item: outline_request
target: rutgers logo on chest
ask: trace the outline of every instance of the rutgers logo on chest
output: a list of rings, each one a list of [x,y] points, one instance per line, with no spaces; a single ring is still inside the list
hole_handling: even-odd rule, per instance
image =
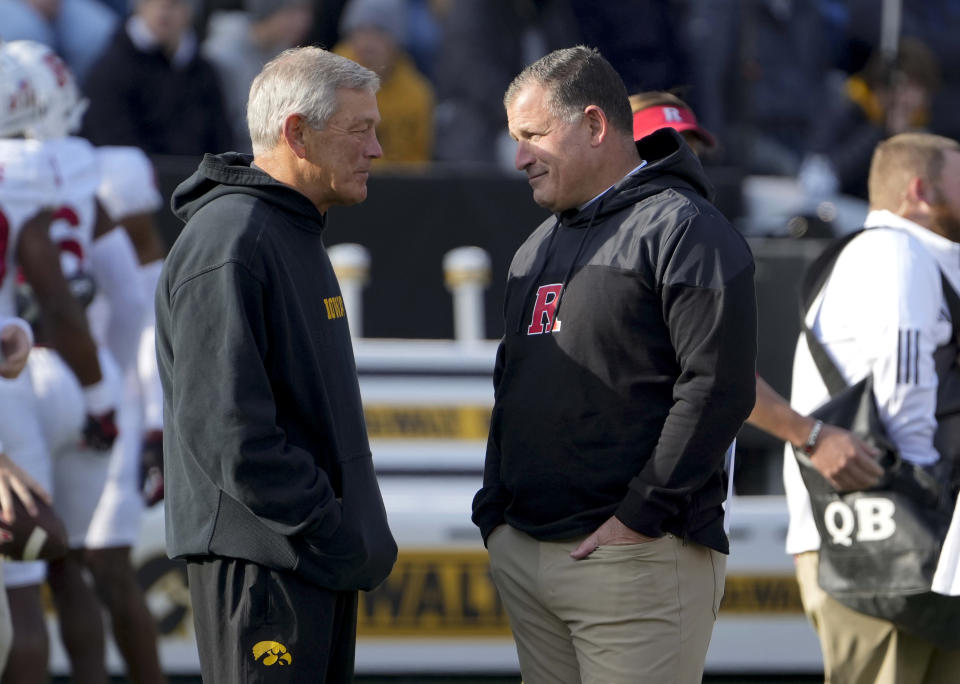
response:
[[[527,331],[527,335],[537,335],[561,330],[561,321],[556,318],[556,310],[563,287],[562,282],[540,286],[537,291],[531,321]]]

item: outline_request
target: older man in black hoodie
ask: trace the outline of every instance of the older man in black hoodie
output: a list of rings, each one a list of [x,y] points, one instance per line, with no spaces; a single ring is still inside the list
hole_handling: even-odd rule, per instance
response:
[[[157,293],[157,355],[163,386],[167,549],[170,556],[186,559],[204,682],[344,682],[352,680],[358,589],[371,589],[388,576],[398,550],[389,530],[371,460],[349,332],[340,290],[322,241],[327,208],[363,201],[371,162],[382,153],[377,138],[376,74],[317,47],[288,50],[266,65],[251,87],[248,115],[254,155],[206,155],[197,172],[175,190],[173,209],[187,224],[166,260]]]
[[[583,47],[556,50],[521,72],[504,95],[511,136],[517,141],[516,166],[527,173],[535,202],[555,213],[519,248],[509,271],[505,308],[506,328],[495,370],[496,391],[483,485],[474,500],[474,517],[489,548],[492,572],[512,624],[525,683],[592,682],[698,683],[723,590],[727,541],[723,521],[727,477],[723,455],[754,404],[756,323],[752,257],[745,242],[706,198],[709,190],[698,160],[674,130],[659,132],[634,144],[629,100],[622,80],[597,51]]]

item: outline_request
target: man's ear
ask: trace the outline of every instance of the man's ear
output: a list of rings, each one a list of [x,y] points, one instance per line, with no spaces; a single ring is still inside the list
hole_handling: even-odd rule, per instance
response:
[[[305,130],[308,125],[307,121],[302,115],[294,113],[287,116],[283,123],[282,132],[283,138],[288,146],[299,159],[305,158],[306,154]]]
[[[904,217],[924,225],[924,219],[930,215],[933,207],[939,200],[936,188],[926,180],[918,176],[913,176],[906,187],[901,204],[896,213]]]
[[[927,208],[938,203],[939,199],[937,191],[933,184],[918,176],[911,178],[908,184],[906,194],[907,199],[917,205]]]
[[[601,108],[595,105],[590,105],[584,109],[584,115],[591,134],[591,145],[595,147],[603,142],[609,131],[609,122],[605,114]]]

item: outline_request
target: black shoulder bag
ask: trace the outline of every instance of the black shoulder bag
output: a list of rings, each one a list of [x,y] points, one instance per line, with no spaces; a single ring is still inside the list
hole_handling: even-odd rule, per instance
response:
[[[824,422],[846,428],[881,451],[880,464],[886,471],[879,485],[868,490],[841,493],[835,490],[813,465],[808,455],[800,449],[794,449],[821,539],[819,558],[819,584],[830,596],[854,610],[892,622],[898,627],[945,649],[960,649],[960,599],[931,592],[931,583],[955,505],[960,431],[960,370],[957,363],[960,335],[960,300],[941,272],[943,286],[953,324],[952,341],[936,350],[935,361],[939,378],[936,446],[941,457],[938,463],[928,469],[902,460],[879,419],[871,374],[850,387],[806,322],[806,312],[825,283],[840,252],[860,231],[833,243],[808,269],[801,290],[801,311],[803,330],[808,347],[831,398],[811,414]]]

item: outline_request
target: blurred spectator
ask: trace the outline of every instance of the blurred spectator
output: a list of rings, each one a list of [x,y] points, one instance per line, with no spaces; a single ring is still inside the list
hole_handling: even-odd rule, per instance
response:
[[[957,37],[960,30],[960,0],[924,0],[920,2],[901,2],[900,35],[918,38],[930,48],[937,59],[941,69],[941,84],[932,102],[929,129],[934,133],[960,139],[960,118],[956,114],[960,106],[960,41]],[[879,46],[883,15],[876,0],[847,0],[849,5],[848,50],[867,56]]]
[[[725,144],[728,161],[742,164],[749,173],[793,176],[797,172],[811,123],[820,114],[828,71],[834,58],[832,25],[833,15],[826,13],[835,3],[794,0],[710,0],[689,3],[685,36],[691,61],[692,89],[688,99],[703,121]]]
[[[713,204],[727,217],[740,217],[743,211],[743,177],[737,168],[717,166],[721,154],[722,144],[701,124],[688,104],[673,92],[661,91],[648,91],[630,95],[629,99],[634,116],[633,122],[634,138],[638,139],[660,128],[673,128],[679,132],[701,161],[713,186]]]
[[[599,3],[592,0],[457,0],[449,5],[443,26],[444,33],[434,72],[438,95],[437,122],[437,159],[453,161],[496,162],[513,169],[513,147],[506,135],[506,116],[501,102],[503,93],[515,73],[550,51],[579,44],[596,47],[619,73],[629,91],[664,90],[687,80],[685,49],[680,37],[683,0],[637,0]]]
[[[800,169],[799,179],[808,191],[818,195],[828,195],[835,191],[867,199],[867,180],[873,151],[879,142],[896,134],[924,128],[929,124],[930,103],[939,83],[939,68],[933,53],[919,40],[905,36],[900,40],[897,54],[892,64],[880,51],[875,51],[863,70],[847,79],[843,91],[826,103],[822,114],[814,125],[809,146],[810,155]]]
[[[568,0],[455,0],[448,9],[443,26],[443,38],[436,62],[435,77],[438,99],[436,116],[437,140],[435,155],[439,160],[502,163],[508,168],[513,169],[513,146],[506,134],[506,116],[502,101],[503,93],[515,75],[524,67],[552,50],[577,44],[580,36]]]
[[[0,38],[6,41],[21,40],[32,40],[46,45],[63,57],[78,80],[82,80],[107,46],[120,20],[116,13],[97,0],[0,0]]]
[[[314,20],[309,34],[306,43],[310,45],[316,45],[328,50],[337,43],[340,33],[340,20],[347,0],[313,0],[314,8]],[[220,2],[235,1],[238,0],[215,0]]]
[[[405,47],[416,65],[418,70],[432,82],[434,78],[434,71],[436,56],[440,46],[442,35],[442,21],[453,0],[406,0],[408,9],[407,36]]]
[[[83,135],[97,145],[129,145],[139,147],[149,154],[179,154],[192,155],[226,150],[234,141],[216,70],[198,52],[196,37],[191,27],[194,8],[187,0],[139,0],[133,14],[116,33],[111,44],[93,68],[85,85],[85,92],[92,102],[84,121]]]
[[[569,0],[580,34],[580,42],[598,49],[622,77],[629,92],[667,90],[688,80],[687,59],[680,37],[682,10],[679,0],[631,0],[627,2],[597,2],[593,0]]]
[[[428,80],[418,71],[403,46],[406,35],[407,10],[404,0],[350,0],[344,10],[341,22],[341,34],[344,38],[332,51],[374,71],[380,77],[381,87],[377,94],[377,101],[382,121],[377,127],[377,134],[383,149],[382,162],[423,162],[432,159],[433,141],[434,91]]]
[[[313,18],[313,7],[308,0],[245,0],[245,11],[220,11],[211,15],[201,52],[216,68],[221,79],[226,107],[235,139],[233,150],[250,153],[252,149],[246,119],[247,97],[253,80],[267,62],[285,49],[297,46],[305,39]]]
[[[629,96],[633,119],[634,139],[638,140],[662,128],[672,128],[678,131],[699,158],[717,149],[717,142],[712,134],[700,126],[694,113],[687,103],[672,93],[661,91],[650,91],[633,94]]]

